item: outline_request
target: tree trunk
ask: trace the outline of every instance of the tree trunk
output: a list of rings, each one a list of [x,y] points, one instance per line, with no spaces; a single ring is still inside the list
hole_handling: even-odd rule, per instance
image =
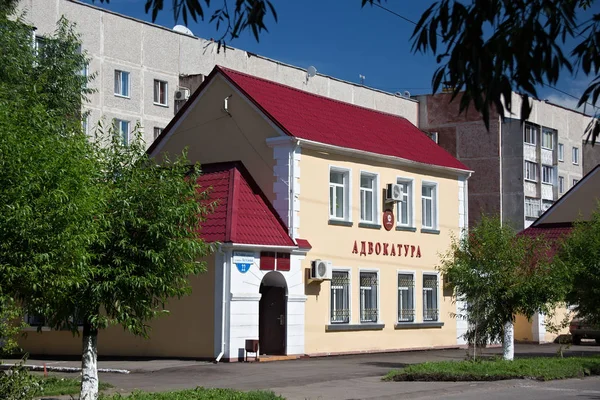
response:
[[[92,327],[89,322],[84,322],[83,331],[82,369],[82,380],[81,385],[80,400],[97,400],[98,396],[98,381],[97,358],[97,340],[98,330]]]
[[[514,326],[512,321],[510,321],[505,323],[504,327],[503,344],[503,359],[511,361],[514,359]]]

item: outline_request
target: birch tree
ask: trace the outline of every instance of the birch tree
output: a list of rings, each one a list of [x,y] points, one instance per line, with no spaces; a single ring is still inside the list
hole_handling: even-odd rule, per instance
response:
[[[439,269],[444,276],[447,284],[454,286],[455,296],[466,301],[465,315],[459,316],[470,320],[465,337],[469,343],[477,345],[502,341],[504,359],[511,361],[514,357],[514,320],[516,313],[530,318],[537,312],[545,313],[553,309],[558,302],[563,299],[567,289],[566,270],[553,266],[550,259],[548,243],[541,238],[534,239],[523,235],[517,235],[509,226],[501,224],[500,218],[484,216],[477,225],[469,229],[469,233],[459,240],[453,239],[449,250],[443,255]]]

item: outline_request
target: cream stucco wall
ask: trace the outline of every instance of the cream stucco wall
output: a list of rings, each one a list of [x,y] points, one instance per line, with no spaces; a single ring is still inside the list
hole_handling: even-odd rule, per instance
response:
[[[440,306],[439,321],[444,323],[443,328],[395,329],[394,325],[397,321],[397,271],[411,271],[415,273],[416,323],[422,322],[422,272],[435,273],[439,260],[439,254],[447,251],[452,235],[458,235],[459,184],[456,176],[426,173],[413,168],[398,169],[392,166],[320,152],[303,148],[300,165],[300,216],[299,237],[308,239],[313,247],[305,261],[304,267],[309,269],[311,260],[322,259],[333,261],[333,268],[348,268],[351,272],[351,324],[359,324],[359,275],[361,268],[379,271],[379,297],[380,323],[386,324],[383,330],[367,330],[336,332],[326,332],[330,311],[330,285],[328,281],[306,284],[306,316],[305,351],[309,354],[334,353],[448,346],[457,345],[456,322],[449,314],[457,310],[451,299],[442,288],[441,279],[438,293]],[[359,179],[361,171],[379,173],[378,201],[382,201],[384,184],[395,182],[398,177],[413,179],[415,232],[363,228],[359,227]],[[329,166],[351,169],[352,227],[329,225]],[[421,233],[421,184],[423,180],[438,183],[439,234]],[[394,257],[374,254],[361,256],[352,252],[356,240],[360,253],[361,241],[414,245],[420,247],[422,257],[398,256]],[[377,220],[382,221],[381,213]]]
[[[151,328],[148,339],[141,338],[124,331],[121,326],[113,326],[99,332],[98,341],[98,356],[169,357],[214,358],[214,295],[215,273],[214,256],[207,258],[207,271],[199,276],[190,277],[191,295],[178,299],[171,299],[166,306],[170,313],[156,319],[149,324]],[[26,337],[20,339],[20,346],[29,353],[35,355],[81,355],[81,336],[73,336],[72,332],[44,330],[40,332],[29,330]]]

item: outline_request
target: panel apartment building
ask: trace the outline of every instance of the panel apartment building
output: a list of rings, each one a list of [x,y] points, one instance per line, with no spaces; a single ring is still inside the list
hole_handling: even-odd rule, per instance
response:
[[[592,117],[545,101],[532,100],[532,112],[525,124],[521,124],[519,114],[506,114],[503,121],[495,111],[490,112],[490,130],[486,130],[479,113],[472,109],[465,114],[458,115],[458,101],[449,103],[450,93],[441,94],[417,96],[420,103],[419,127],[434,135],[439,144],[475,172],[469,183],[469,225],[475,223],[482,213],[500,215],[503,221],[510,223],[518,230],[525,229],[557,200],[581,179],[584,174],[584,154],[589,159],[587,171],[595,166],[597,150],[583,143],[583,134]],[[514,92],[512,98],[513,110],[520,110],[521,98]]]
[[[41,38],[55,31],[57,22],[63,14],[69,21],[76,23],[82,42],[82,47],[91,58],[88,72],[97,74],[91,86],[98,90],[84,107],[90,112],[86,125],[90,131],[103,116],[107,122],[116,121],[126,138],[138,122],[143,126],[145,140],[149,146],[216,64],[284,84],[302,90],[334,99],[401,116],[417,126],[418,112],[418,102],[413,99],[388,93],[320,74],[309,78],[305,70],[238,49],[227,47],[226,51],[217,52],[217,43],[199,38],[184,32],[186,28],[173,30],[122,15],[74,0],[21,0],[20,9],[26,13],[25,20],[36,28],[36,36]]]

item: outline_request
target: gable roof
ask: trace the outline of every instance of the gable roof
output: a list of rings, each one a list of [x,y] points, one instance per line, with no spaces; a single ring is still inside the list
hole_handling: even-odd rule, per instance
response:
[[[209,200],[218,202],[214,212],[207,216],[200,229],[200,235],[206,242],[215,242],[272,246],[297,246],[289,236],[285,225],[250,175],[241,162],[224,162],[226,163],[206,164],[202,166],[202,175],[197,179],[202,188],[212,188],[209,192]]]
[[[461,170],[465,172],[471,172],[466,166],[437,144],[405,118],[310,93],[278,83],[229,69],[217,66],[178,113],[148,150],[151,154],[187,109],[216,75],[220,75],[243,94],[251,102],[285,134],[299,139],[401,159],[424,164]]]

